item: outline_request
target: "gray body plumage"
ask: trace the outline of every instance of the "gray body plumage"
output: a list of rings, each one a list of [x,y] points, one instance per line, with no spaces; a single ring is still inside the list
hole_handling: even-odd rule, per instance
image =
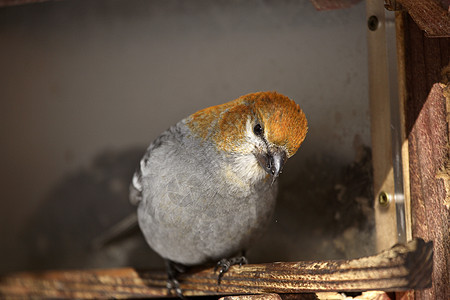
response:
[[[186,265],[196,265],[229,257],[247,249],[254,239],[258,237],[267,226],[274,211],[277,186],[262,168],[258,167],[264,175],[259,176],[256,181],[247,180],[242,161],[246,160],[253,172],[258,163],[253,154],[248,154],[244,157],[218,150],[210,141],[199,138],[191,133],[185,119],[163,133],[149,146],[134,176],[130,193],[131,201],[138,206],[138,218],[140,227],[149,245],[161,256],[172,261]]]

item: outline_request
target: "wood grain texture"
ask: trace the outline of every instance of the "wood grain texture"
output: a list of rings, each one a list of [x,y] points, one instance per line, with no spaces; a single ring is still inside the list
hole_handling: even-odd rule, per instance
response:
[[[450,295],[449,286],[449,271],[448,258],[450,245],[449,236],[449,208],[445,205],[446,193],[443,181],[437,178],[439,170],[448,158],[448,135],[443,103],[442,89],[438,83],[432,89],[428,98],[421,111],[411,132],[409,141],[410,157],[411,191],[413,223],[412,228],[413,236],[435,241],[435,269],[433,275],[434,286],[431,290],[423,292],[425,298],[438,299],[445,295],[443,299],[448,299]]]
[[[401,7],[406,10],[419,27],[423,30],[428,37],[450,37],[450,19],[448,3],[444,4],[436,0],[397,0]]]
[[[450,271],[448,258],[450,249],[449,230],[450,211],[446,201],[445,183],[439,176],[447,164],[449,157],[449,142],[446,101],[444,91],[449,87],[439,82],[443,79],[442,70],[449,64],[450,54],[450,38],[427,38],[425,35],[408,15],[404,14],[404,39],[406,86],[406,130],[408,137],[412,224],[412,236],[434,241],[435,259],[434,257],[433,285],[431,289],[416,292],[415,297],[419,299],[450,299],[449,273]]]
[[[370,290],[393,291],[428,288],[431,284],[430,276],[432,271],[432,244],[419,239],[404,245],[397,245],[391,249],[374,256],[351,260],[299,262],[285,262],[253,265],[233,266],[223,277],[221,285],[217,285],[217,275],[211,268],[191,271],[178,277],[185,296],[232,294],[289,293],[307,293],[319,291],[365,291]],[[0,277],[0,297],[41,297],[72,298],[107,298],[158,297],[169,296],[166,287],[166,272],[154,272],[140,271],[130,268],[109,270],[89,270],[30,272],[12,274]]]

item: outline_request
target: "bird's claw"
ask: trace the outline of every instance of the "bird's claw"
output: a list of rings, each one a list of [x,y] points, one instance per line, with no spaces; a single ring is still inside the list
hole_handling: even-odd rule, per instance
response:
[[[181,299],[186,299],[183,295],[180,285],[178,280],[174,278],[169,278],[166,286],[169,292],[174,291],[177,297]]]
[[[180,287],[180,284],[176,277],[179,273],[184,273],[186,270],[184,266],[180,264],[178,264],[167,259],[165,259],[166,267],[168,278],[166,287],[167,287],[169,294],[171,294],[171,291],[174,291],[177,297],[181,299],[186,299],[183,295],[182,291]]]
[[[218,281],[218,285],[222,284],[221,283],[221,280],[224,274],[228,271],[231,266],[236,265],[243,266],[241,265],[249,263],[245,256],[241,256],[239,257],[235,257],[228,259],[225,258],[220,260],[216,265],[214,269],[214,273],[215,272],[219,269]]]

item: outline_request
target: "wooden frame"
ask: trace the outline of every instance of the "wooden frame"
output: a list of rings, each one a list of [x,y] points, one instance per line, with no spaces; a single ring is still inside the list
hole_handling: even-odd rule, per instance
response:
[[[410,292],[418,299],[448,299],[450,295],[448,256],[450,247],[449,226],[450,213],[449,208],[449,99],[450,17],[434,0],[422,1],[417,7],[414,0],[402,0],[389,8],[406,9],[395,13],[395,27],[389,25],[386,15],[391,14],[383,10],[379,1],[368,1],[368,17],[375,15],[380,23],[369,34],[369,53],[371,80],[371,104],[374,175],[377,242],[378,249],[384,249],[397,242],[403,242],[398,231],[399,222],[404,222],[406,240],[416,237],[434,241],[434,253],[433,288],[423,291]],[[404,204],[405,220],[399,220],[395,210],[394,166],[393,162],[395,155],[401,156],[403,178]],[[386,192],[392,202],[387,207],[378,201],[382,192]],[[397,137],[398,147],[393,146],[395,139],[390,134],[392,126],[399,128],[401,132]],[[398,99],[393,98],[392,88],[388,85],[394,81],[398,83]],[[392,41],[388,41],[394,29],[396,33],[396,52],[392,52]],[[393,124],[395,109],[398,113],[397,118],[399,124]],[[392,59],[394,55],[397,61],[393,66]],[[396,68],[396,75],[392,75],[392,68]],[[387,1],[391,4],[397,1]]]
[[[412,236],[434,241],[434,267],[432,276],[433,284],[432,288],[427,290],[414,292],[416,299],[448,299],[450,295],[450,289],[449,278],[450,268],[448,259],[450,254],[450,242],[449,229],[450,212],[448,199],[449,191],[445,188],[449,182],[449,106],[450,96],[449,75],[450,37],[428,38],[407,13],[398,13],[400,50],[404,52],[403,61],[405,76],[405,92],[403,100],[405,104],[405,129],[408,140],[409,167],[411,194]]]
[[[419,299],[448,299],[450,294],[448,261],[450,244],[449,232],[450,178],[449,162],[450,42],[449,17],[436,4],[434,0],[420,2],[421,7],[431,5],[430,15],[422,15],[413,0],[397,1],[410,12],[387,13],[381,1],[368,0],[369,44],[373,157],[375,166],[374,183],[376,199],[377,246],[381,253],[371,257],[345,261],[330,261],[268,264],[232,267],[218,287],[213,269],[195,270],[182,276],[182,287],[187,295],[204,295],[262,293],[299,293],[323,291],[358,291],[373,290],[394,291],[414,289],[425,289],[396,295],[400,298],[412,296]],[[25,296],[46,297],[116,297],[167,296],[165,285],[165,274],[160,272],[143,272],[128,268],[119,270],[65,271],[11,274],[0,277],[0,296],[9,297]],[[0,5],[10,5],[37,1],[0,1]],[[403,214],[399,213],[399,188],[402,188]],[[390,249],[396,242],[411,242]],[[400,171],[402,183],[395,182]],[[415,21],[425,30],[419,29]],[[394,155],[400,155],[401,159],[396,159]],[[404,232],[399,232],[399,228],[404,228]]]
[[[399,245],[378,255],[354,260],[277,263],[237,266],[231,267],[218,285],[218,275],[213,268],[195,269],[183,274],[179,278],[184,295],[189,296],[270,293],[299,293],[379,290],[386,291],[401,291],[413,288],[422,289],[431,286],[430,276],[432,269],[432,244],[419,239],[404,245]],[[166,285],[168,275],[163,271],[141,271],[130,268],[107,270],[29,272],[12,274],[0,278],[0,296],[6,297],[85,298],[124,298],[176,296],[168,293]]]

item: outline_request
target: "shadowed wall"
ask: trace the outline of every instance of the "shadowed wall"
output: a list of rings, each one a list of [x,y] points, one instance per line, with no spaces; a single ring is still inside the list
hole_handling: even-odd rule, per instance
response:
[[[4,8],[0,9],[0,140],[0,182],[2,193],[0,204],[0,272],[31,268],[121,265],[130,263],[130,253],[153,254],[138,241],[108,249],[108,255],[95,256],[88,247],[92,238],[133,209],[127,202],[128,181],[143,150],[159,133],[182,118],[202,108],[232,100],[243,94],[263,90],[275,90],[288,96],[301,105],[309,120],[309,133],[299,152],[288,163],[281,179],[282,190],[275,219],[269,235],[249,255],[255,261],[331,258],[365,254],[368,249],[356,250],[348,241],[370,240],[359,226],[369,220],[370,152],[362,146],[370,144],[367,86],[367,64],[364,3],[347,10],[318,12],[306,1],[109,1],[63,1]],[[350,208],[355,209],[361,219],[355,226],[344,214]],[[364,175],[346,179],[355,167]],[[148,266],[158,265],[159,261],[145,259]],[[348,195],[348,189],[356,181],[357,188],[351,188],[355,195]]]

